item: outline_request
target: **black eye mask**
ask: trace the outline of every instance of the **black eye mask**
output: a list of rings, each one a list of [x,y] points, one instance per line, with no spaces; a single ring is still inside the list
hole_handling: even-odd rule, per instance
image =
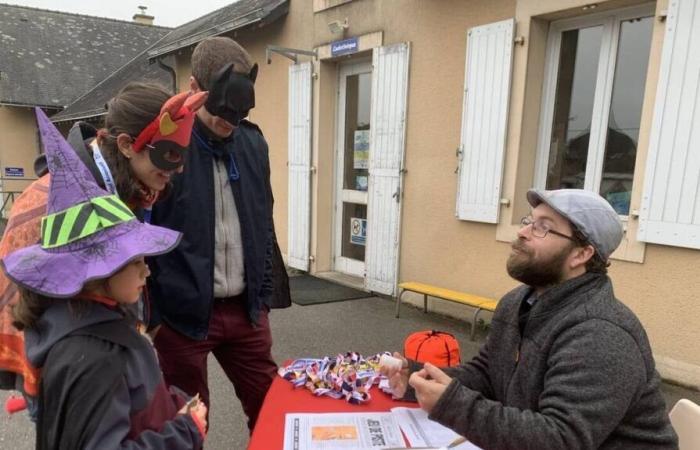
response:
[[[233,63],[230,63],[213,75],[209,85],[209,95],[207,101],[204,105],[208,112],[225,120],[234,126],[238,126],[241,120],[245,118],[249,112],[255,105],[254,83],[257,76],[258,66],[256,63],[248,74],[241,74],[233,71]]]
[[[175,170],[184,165],[186,147],[184,148],[174,142],[166,140],[161,140],[152,145],[146,145],[149,150],[149,157],[153,165],[162,170],[169,171]]]

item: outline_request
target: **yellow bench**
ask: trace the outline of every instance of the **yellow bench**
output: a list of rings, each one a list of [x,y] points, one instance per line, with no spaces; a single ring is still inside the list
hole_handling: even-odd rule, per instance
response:
[[[396,317],[399,318],[402,295],[406,292],[412,292],[422,294],[424,298],[424,312],[427,313],[427,302],[429,296],[462,304],[475,308],[476,310],[474,314],[470,334],[470,339],[474,341],[475,332],[479,313],[483,310],[494,312],[498,303],[496,300],[442,288],[422,283],[414,282],[404,282],[399,284],[400,291],[397,298],[396,311]]]

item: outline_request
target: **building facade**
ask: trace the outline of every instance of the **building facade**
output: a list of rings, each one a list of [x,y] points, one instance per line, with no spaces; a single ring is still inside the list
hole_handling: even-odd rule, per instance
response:
[[[179,89],[189,89],[190,55],[195,44],[208,36],[225,33],[243,44],[261,66],[256,87],[256,106],[249,119],[261,126],[269,143],[278,238],[290,266],[313,274],[336,273],[356,281],[370,291],[394,296],[398,281],[419,281],[496,299],[517,284],[506,275],[505,263],[522,217],[528,214],[527,188],[581,187],[601,193],[618,212],[625,225],[625,236],[610,269],[617,296],[639,316],[649,335],[659,369],[665,378],[700,387],[700,307],[697,276],[700,259],[700,149],[696,113],[700,67],[700,9],[693,0],[602,0],[594,3],[578,0],[293,0],[242,0],[238,17],[205,27],[203,23],[148,53],[151,57],[174,56]],[[434,309],[460,316],[469,313],[457,306],[436,302]]]

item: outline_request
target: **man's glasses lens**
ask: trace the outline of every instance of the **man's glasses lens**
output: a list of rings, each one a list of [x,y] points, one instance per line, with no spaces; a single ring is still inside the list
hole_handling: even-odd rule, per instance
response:
[[[521,226],[525,227],[532,224],[532,232],[534,236],[544,238],[549,231],[548,227],[542,223],[538,221],[536,221],[529,217],[523,217],[521,220]]]

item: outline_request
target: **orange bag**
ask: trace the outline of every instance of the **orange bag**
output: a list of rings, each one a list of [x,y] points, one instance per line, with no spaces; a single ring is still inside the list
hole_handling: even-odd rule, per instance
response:
[[[448,333],[435,330],[426,330],[410,334],[406,339],[404,345],[404,356],[409,359],[424,363],[429,362],[438,367],[452,367],[460,364],[460,354],[459,343],[453,335]]]

